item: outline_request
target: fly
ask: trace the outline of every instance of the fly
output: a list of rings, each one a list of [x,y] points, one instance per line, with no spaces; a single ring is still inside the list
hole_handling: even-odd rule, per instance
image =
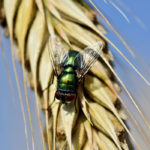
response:
[[[57,37],[53,37],[51,36],[49,41],[50,55],[51,61],[55,74],[57,77],[57,89],[55,95],[56,98],[64,103],[72,101],[76,98],[77,93],[77,89],[80,82],[84,76],[88,71],[94,64],[102,52],[103,46],[102,42],[98,42],[86,48],[80,52],[73,50],[65,51],[65,50],[62,46],[60,41]]]

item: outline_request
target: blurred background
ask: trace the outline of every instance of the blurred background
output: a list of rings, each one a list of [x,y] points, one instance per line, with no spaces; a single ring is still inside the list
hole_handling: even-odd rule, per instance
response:
[[[148,0],[141,1],[139,0],[134,1],[128,0],[124,1],[120,0],[114,0],[110,1],[104,0],[92,0],[97,7],[105,16],[111,24],[116,30],[125,40],[130,48],[133,50],[132,54],[128,51],[120,40],[116,36],[103,20],[102,17],[99,17],[99,21],[103,24],[108,32],[106,35],[124,54],[145,77],[150,81],[150,58],[149,60],[150,53],[149,49],[150,41],[150,21],[149,17],[150,11],[150,1]],[[22,115],[17,89],[12,63],[11,64],[10,42],[9,38],[5,38],[2,30],[1,34],[3,42],[4,48],[6,54],[7,62],[5,62],[2,51],[0,51],[0,85],[0,127],[0,150],[27,150],[24,128],[24,121]],[[109,43],[109,47],[114,56],[114,68],[116,72],[127,87],[131,94],[149,122],[150,122],[150,112],[149,108],[150,104],[150,89],[148,85],[141,79],[116,51]],[[42,150],[42,142],[39,127],[37,115],[34,95],[32,91],[29,91],[30,106],[32,115],[34,129],[35,139],[35,150]],[[121,95],[123,99],[130,111],[138,122],[142,128],[142,132],[145,133],[146,137],[150,140],[150,133],[144,122],[132,103],[123,89],[123,90]],[[138,132],[129,116],[127,123],[131,132],[135,136],[137,141],[141,146],[145,150],[149,150],[145,143],[144,144],[143,138]],[[23,79],[21,70],[21,65],[17,62],[17,69],[21,83],[22,93],[23,93]],[[23,94],[24,102],[27,125],[29,126],[29,121],[25,101],[25,97]],[[29,140],[29,147],[32,148],[31,139],[30,127],[28,126]],[[11,77],[12,85],[11,89],[10,79]],[[90,4],[88,0],[86,1]],[[9,69],[6,67],[8,65]]]

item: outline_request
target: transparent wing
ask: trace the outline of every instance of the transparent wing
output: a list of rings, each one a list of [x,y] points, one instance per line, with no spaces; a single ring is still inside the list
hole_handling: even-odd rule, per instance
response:
[[[54,36],[50,36],[49,41],[49,45],[48,43],[50,57],[51,63],[53,67],[54,71],[57,76],[60,74],[62,68],[61,65],[62,60],[63,62],[64,57],[67,57],[67,52],[63,46],[59,38],[53,35]]]
[[[94,64],[97,60],[101,53],[103,48],[103,44],[100,40],[100,42],[98,42],[86,48],[77,55],[80,55],[75,57],[79,57],[81,58],[82,56],[82,59],[79,60],[82,60],[83,59],[83,61],[80,68],[77,72],[78,78],[81,79],[89,70]]]

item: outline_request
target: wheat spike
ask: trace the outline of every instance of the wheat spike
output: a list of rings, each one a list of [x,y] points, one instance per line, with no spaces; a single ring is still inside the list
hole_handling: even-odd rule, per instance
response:
[[[88,45],[101,41],[104,45],[104,49],[101,56],[108,61],[113,61],[113,57],[107,46],[107,42],[104,35],[108,32],[104,28],[96,19],[96,12],[82,0],[12,0],[8,0],[4,0],[0,2],[0,12],[5,12],[0,14],[0,23],[4,24],[5,18],[8,24],[4,27],[8,29],[11,40],[12,48],[14,43],[17,43],[17,49],[13,51],[17,53],[18,59],[22,64],[24,75],[24,83],[26,86],[26,79],[30,83],[30,87],[34,90],[36,97],[39,122],[43,141],[43,149],[46,149],[46,142],[48,145],[48,150],[58,150],[62,149],[69,150],[79,150],[83,149],[87,150],[90,149],[95,150],[99,149],[104,150],[128,150],[127,139],[125,135],[127,129],[123,122],[123,118],[120,118],[119,109],[114,106],[118,101],[118,97],[114,91],[120,91],[120,88],[113,87],[113,85],[118,83],[111,80],[112,72],[102,61],[98,61],[85,76],[85,81],[79,85],[78,92],[78,97],[75,104],[73,102],[69,104],[62,104],[54,98],[57,80],[50,61],[48,41],[50,35],[53,34],[57,35],[60,40],[61,38],[61,44],[67,49],[72,48],[80,51]],[[46,125],[46,130],[44,131],[41,122],[41,117],[39,112],[40,106],[45,113]],[[34,150],[34,132],[32,131],[33,148]],[[133,136],[133,141],[137,145],[137,149],[140,149]],[[30,117],[30,125],[32,130],[32,121]],[[29,116],[31,107],[28,106]],[[27,90],[26,92],[26,99],[28,100]],[[44,132],[47,134],[44,136]]]

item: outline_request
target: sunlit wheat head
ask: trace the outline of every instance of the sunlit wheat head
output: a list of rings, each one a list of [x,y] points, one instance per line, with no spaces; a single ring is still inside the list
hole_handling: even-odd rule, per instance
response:
[[[26,141],[26,148],[36,150],[38,144],[35,140],[35,127],[33,119],[32,110],[30,103],[31,98],[28,86],[34,91],[35,97],[35,102],[36,114],[38,118],[39,134],[41,141],[43,150],[63,150],[86,150],[90,149],[95,150],[126,150],[130,149],[145,150],[150,147],[149,134],[150,124],[143,110],[139,105],[132,93],[121,78],[119,74],[113,68],[112,64],[116,61],[113,56],[111,51],[109,50],[109,46],[126,62],[128,66],[132,68],[139,78],[141,78],[143,83],[150,85],[149,81],[142,74],[129,60],[119,48],[107,37],[107,31],[101,23],[102,20],[107,26],[116,36],[128,51],[135,57],[133,51],[97,6],[94,0],[89,0],[87,5],[86,1],[73,0],[4,0],[0,2],[0,22],[5,29],[5,33],[9,35],[11,47],[12,62],[15,75],[22,115],[24,123]],[[58,100],[55,95],[58,84],[58,77],[56,71],[60,69],[60,64],[57,63],[61,56],[65,57],[65,52],[72,50],[83,53],[89,47],[97,53],[89,53],[94,56],[84,57],[84,62],[89,63],[84,69],[79,71],[84,76],[77,87],[75,100],[65,103],[61,100]],[[112,6],[119,12],[127,22],[130,22],[127,16],[118,5],[121,5],[125,10],[125,7],[120,0],[113,1],[109,0],[103,2]],[[24,90],[21,89],[21,84],[17,71],[15,59],[22,65],[23,79],[23,84]],[[132,132],[126,124],[129,120],[137,132]],[[7,63],[7,58],[5,58],[5,51],[1,44],[2,51],[4,55],[4,59]],[[93,48],[94,44],[99,42],[99,48]],[[130,107],[125,104],[127,99],[132,106]],[[120,96],[121,90],[124,92],[123,97]],[[25,103],[23,100],[23,92],[25,95]],[[97,18],[100,17],[100,21]],[[59,48],[59,54],[57,51]]]

